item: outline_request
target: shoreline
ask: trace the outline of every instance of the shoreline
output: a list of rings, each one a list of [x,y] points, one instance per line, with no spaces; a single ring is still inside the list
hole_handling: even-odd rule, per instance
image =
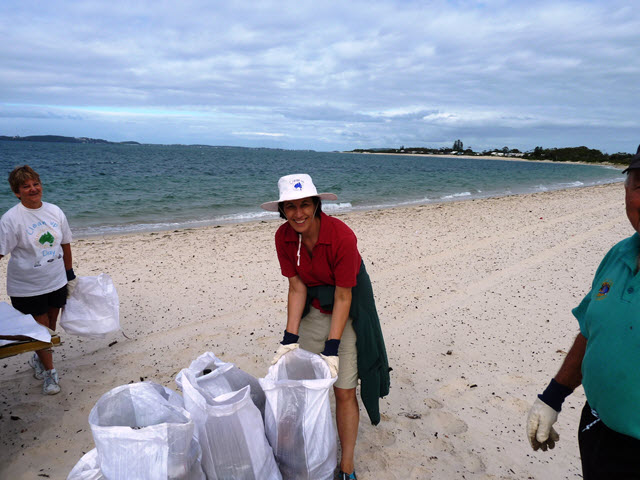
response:
[[[623,185],[609,184],[537,193],[337,214],[355,233],[372,283],[391,368],[391,393],[380,401],[381,424],[372,427],[362,407],[355,464],[360,479],[390,478],[547,479],[581,478],[576,432],[585,395],[580,387],[565,402],[556,427],[562,438],[553,451],[533,453],[524,435],[528,408],[558,368],[579,328],[570,311],[588,290],[600,260],[612,245],[633,233],[625,214]],[[122,328],[129,338],[115,332],[104,339],[87,339],[66,334],[58,328],[63,344],[54,350],[54,362],[60,374],[61,394],[49,397],[41,395],[41,382],[34,379],[25,354],[1,360],[0,387],[0,478],[30,479],[42,474],[62,479],[94,444],[87,415],[104,392],[129,382],[152,381],[176,390],[175,375],[206,350],[258,377],[264,376],[285,328],[287,280],[281,275],[274,246],[275,222],[256,222],[161,232],[139,233],[76,240],[72,245],[76,275],[110,274],[118,290]],[[6,301],[6,260],[0,263],[0,301]]]
[[[465,202],[484,199],[495,199],[508,197],[561,191],[566,190],[589,188],[606,185],[610,185],[624,182],[622,180],[593,185],[570,186],[556,189],[550,189],[533,192],[512,193],[483,196],[456,196],[452,198],[446,199],[441,198],[430,201],[418,200],[400,205],[361,207],[352,208],[347,210],[324,212],[333,216],[339,216],[352,214],[360,212],[372,212],[424,206],[431,205],[435,205],[459,202]],[[89,233],[83,233],[77,234],[72,230],[74,241],[82,239],[84,240],[102,237],[112,237],[141,234],[172,232],[208,228],[216,228],[228,225],[240,225],[256,223],[267,223],[281,221],[279,217],[275,216],[274,218],[270,218],[232,219],[224,221],[202,221],[203,225],[193,226],[179,226],[178,222],[175,226],[165,228],[155,227],[143,228],[135,231],[119,232]]]

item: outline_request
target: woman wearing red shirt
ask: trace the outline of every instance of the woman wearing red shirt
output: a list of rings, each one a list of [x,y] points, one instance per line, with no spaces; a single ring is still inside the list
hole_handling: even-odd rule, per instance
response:
[[[309,175],[303,174],[282,176],[278,183],[280,195],[279,200],[262,204],[262,209],[279,212],[286,221],[276,232],[276,246],[282,274],[289,279],[287,311],[287,324],[283,339],[274,359],[273,364],[285,353],[299,347],[321,355],[327,362],[334,377],[338,377],[334,386],[336,402],[336,421],[342,449],[342,457],[340,463],[340,480],[356,479],[354,468],[354,451],[357,437],[359,418],[359,406],[356,394],[358,379],[356,337],[349,314],[352,298],[352,287],[356,286],[356,278],[360,270],[361,258],[357,248],[357,239],[352,230],[340,220],[328,216],[321,211],[321,200],[337,200],[337,195],[330,193],[318,193]],[[311,302],[309,313],[302,318],[307,299],[307,287],[329,285],[336,286],[332,311],[322,309],[317,299]]]

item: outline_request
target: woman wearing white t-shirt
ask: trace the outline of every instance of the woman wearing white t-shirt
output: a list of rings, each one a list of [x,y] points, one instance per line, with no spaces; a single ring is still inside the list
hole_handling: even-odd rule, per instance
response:
[[[0,258],[11,254],[7,270],[7,292],[15,308],[25,314],[31,314],[37,322],[55,331],[58,315],[76,281],[72,266],[72,259],[70,243],[72,239],[67,220],[61,209],[53,204],[42,202],[42,187],[39,175],[28,165],[15,168],[9,175],[9,182],[12,190],[20,202],[5,213],[0,220]],[[54,367],[51,348],[47,348],[36,352],[29,362],[36,378],[44,380],[42,393],[52,395],[60,391],[58,375]]]

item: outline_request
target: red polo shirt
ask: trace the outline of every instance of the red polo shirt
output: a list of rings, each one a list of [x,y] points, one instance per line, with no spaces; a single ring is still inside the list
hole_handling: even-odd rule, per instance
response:
[[[360,269],[361,257],[357,248],[357,239],[353,231],[342,221],[321,213],[321,223],[318,241],[314,247],[311,256],[303,244],[300,250],[300,265],[297,267],[297,256],[299,241],[298,235],[288,222],[280,226],[275,235],[275,241],[282,274],[288,278],[299,275],[304,284],[308,286],[331,285],[348,288],[357,285],[356,279]]]

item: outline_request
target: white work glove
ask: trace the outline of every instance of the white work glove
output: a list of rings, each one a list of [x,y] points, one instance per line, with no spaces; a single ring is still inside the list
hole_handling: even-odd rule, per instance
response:
[[[67,298],[69,298],[72,294],[77,285],[78,281],[78,278],[76,277],[73,279],[68,281],[67,286]]]
[[[558,412],[537,397],[529,412],[527,420],[527,435],[530,443],[534,451],[541,449],[544,451],[555,447],[555,442],[559,441],[559,435],[552,426],[557,420],[558,416]]]
[[[289,352],[298,348],[299,348],[299,344],[297,343],[293,343],[285,345],[280,344],[276,352],[276,353],[271,362],[271,365],[275,365],[282,356]]]
[[[328,364],[330,371],[332,379],[333,378],[337,377],[339,368],[339,357],[337,356],[326,356],[322,354],[319,355],[323,358],[322,359]]]

